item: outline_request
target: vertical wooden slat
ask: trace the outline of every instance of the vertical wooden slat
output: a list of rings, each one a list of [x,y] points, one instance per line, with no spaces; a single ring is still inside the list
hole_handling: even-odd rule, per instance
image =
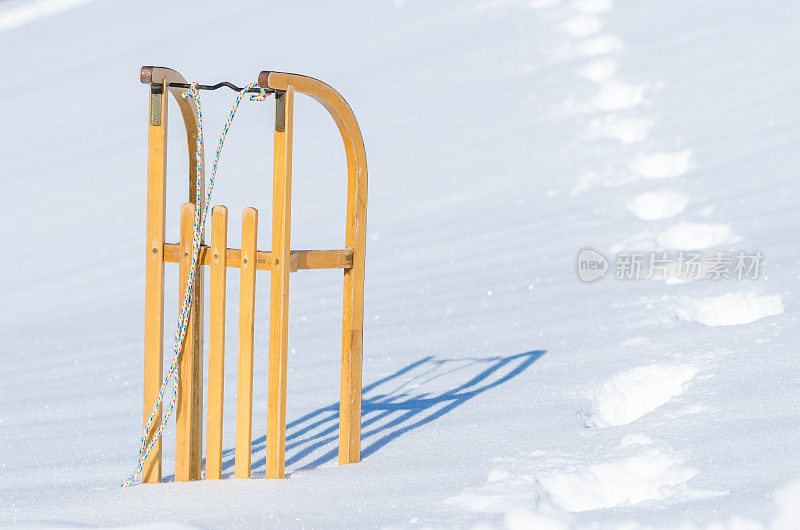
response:
[[[148,122],[147,201],[145,295],[144,377],[143,406],[144,424],[146,425],[159,394],[162,377],[164,293],[164,269],[163,250],[165,235],[165,208],[168,100],[165,81],[161,96],[149,93]],[[145,483],[157,483],[161,481],[162,447],[160,438],[155,444],[144,464],[142,478]],[[161,409],[160,407],[147,439],[148,444],[161,425]],[[154,105],[160,101],[161,119],[158,125],[153,125],[151,114]]]
[[[189,475],[191,480],[200,480],[202,470],[203,388],[203,338],[204,282],[203,267],[199,265],[195,274],[195,282],[191,316],[187,330],[185,341],[191,341],[192,355],[191,382],[192,387],[191,396],[190,462]],[[196,147],[196,137],[188,131],[196,132],[196,127],[191,127],[186,130],[190,156],[189,173],[189,202],[194,206],[197,199],[197,187],[200,192],[200,208],[202,213],[205,203],[204,176],[202,168],[198,179],[197,168]],[[201,234],[201,244],[205,234]]]
[[[290,85],[284,93],[276,95],[276,122],[274,136],[274,151],[272,249],[273,266],[271,275],[268,404],[266,458],[266,478],[283,478],[285,457],[286,395],[287,375],[288,315],[290,258],[291,177],[294,85]]]
[[[221,479],[222,428],[223,424],[225,334],[226,286],[228,213],[226,207],[220,205],[212,208],[212,219],[210,283],[208,390],[208,406],[205,479]]]
[[[242,217],[242,240],[240,273],[239,342],[236,434],[235,461],[235,478],[249,478],[251,473],[252,416],[253,386],[254,328],[257,239],[257,220],[258,214],[256,208],[245,208]]]
[[[180,388],[176,408],[176,423],[175,481],[186,481],[199,478],[200,444],[200,420],[199,415],[200,389],[198,383],[199,377],[201,352],[197,347],[197,343],[192,334],[197,329],[194,322],[203,316],[191,310],[187,330],[179,360],[179,374]],[[179,304],[182,303],[191,265],[193,245],[194,205],[185,202],[181,207],[180,224],[180,261],[179,284]],[[195,297],[197,294],[197,285],[195,285]]]
[[[344,271],[344,286],[341,376],[340,407],[339,465],[358,462],[360,458],[362,377],[363,306],[366,234],[366,179],[360,179],[358,188],[348,190],[348,204],[353,206],[348,208],[348,220],[346,234],[346,247],[353,249],[353,267]]]
[[[353,267],[344,271],[341,377],[339,427],[339,465],[360,461],[362,378],[363,305],[365,267],[366,233],[367,178],[365,155],[359,134],[357,139],[351,143],[345,140],[349,176],[346,236],[345,247],[353,250]]]

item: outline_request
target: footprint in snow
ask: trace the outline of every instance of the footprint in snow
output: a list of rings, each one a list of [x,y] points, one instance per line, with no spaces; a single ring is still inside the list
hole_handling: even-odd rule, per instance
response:
[[[677,312],[678,316],[688,321],[693,321],[710,326],[726,326],[747,324],[768,317],[782,314],[784,310],[781,297],[777,295],[758,295],[754,293],[728,293],[721,296],[696,299],[682,296]]]
[[[585,41],[575,44],[575,49],[578,54],[585,57],[597,57],[622,51],[625,48],[623,43],[618,37],[611,35],[598,35]]]
[[[688,172],[693,166],[691,160],[692,150],[690,149],[674,152],[664,152],[642,153],[638,154],[630,164],[630,168],[632,172],[641,177],[647,179],[656,179],[669,178],[681,176]]]
[[[592,110],[606,112],[626,110],[639,106],[644,102],[644,92],[648,87],[647,83],[635,85],[616,80],[611,80],[601,83],[598,93],[590,100],[590,105]]]
[[[658,244],[666,249],[681,250],[693,250],[714,247],[732,241],[731,225],[722,223],[707,223],[679,222],[660,233],[657,237]]]
[[[672,217],[682,212],[689,203],[689,197],[685,194],[677,191],[663,190],[646,192],[637,195],[627,202],[626,207],[637,217],[642,220],[658,220]]]
[[[639,504],[643,502],[669,499],[679,501],[723,495],[728,492],[695,490],[685,484],[698,474],[698,470],[684,465],[685,457],[644,434],[632,434],[623,438],[623,442],[607,451],[608,457],[601,459],[575,457],[537,452],[519,458],[502,460],[503,467],[491,471],[487,480],[482,486],[467,488],[444,502],[471,511],[501,513],[520,506],[549,506],[548,500],[565,512],[579,512]]]
[[[532,9],[544,9],[554,7],[560,4],[560,0],[531,0],[528,5]]]
[[[590,422],[595,426],[603,428],[626,425],[635,421],[667,403],[675,397],[683,394],[686,386],[699,370],[689,365],[653,364],[637,367],[619,372],[601,384],[592,394]]]
[[[678,501],[727,495],[728,491],[706,491],[687,488],[686,483],[698,474],[698,470],[684,465],[685,459],[682,455],[644,435],[634,435],[624,438],[621,444],[612,453],[613,459],[570,468],[559,467],[536,475],[537,479],[554,503],[568,512],[579,512],[633,505],[644,502],[670,499]]]
[[[569,19],[560,25],[559,29],[572,37],[579,38],[588,37],[597,33],[602,29],[602,24],[600,20],[597,16],[589,15],[583,15]]]
[[[618,140],[624,144],[630,144],[644,141],[647,137],[654,123],[653,119],[645,118],[620,118],[615,115],[608,115],[601,118],[595,118],[590,121],[589,126],[589,135],[593,138],[609,138]]]
[[[595,83],[599,83],[613,78],[616,74],[618,67],[618,62],[608,58],[604,58],[592,62],[580,68],[577,73],[581,77]]]
[[[571,5],[574,8],[579,11],[586,13],[603,13],[611,11],[613,7],[613,0],[574,0]]]

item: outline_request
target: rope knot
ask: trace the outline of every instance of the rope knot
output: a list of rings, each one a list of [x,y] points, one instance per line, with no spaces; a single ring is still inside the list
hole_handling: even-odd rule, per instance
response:
[[[189,89],[183,94],[182,95],[183,98],[190,99],[195,99],[195,101],[198,97],[198,93],[197,84],[196,82],[192,82]]]
[[[264,88],[259,86],[259,93],[250,95],[249,98],[250,101],[266,101],[268,94]],[[252,87],[257,86],[257,84],[253,82],[248,88]]]

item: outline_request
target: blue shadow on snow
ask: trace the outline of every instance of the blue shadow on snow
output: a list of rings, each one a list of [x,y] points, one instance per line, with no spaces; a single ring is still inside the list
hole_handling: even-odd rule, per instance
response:
[[[545,354],[543,349],[513,355],[478,358],[463,358],[443,359],[432,356],[426,356],[364,387],[362,393],[362,459],[370,456],[393,440],[410,431],[432,422],[479,395],[510,380],[523,372]],[[339,403],[335,402],[305,415],[287,424],[286,453],[286,467],[295,470],[313,469],[338,459],[338,431]],[[265,435],[252,442],[253,476],[261,475],[265,468]],[[450,389],[429,391],[425,388],[437,387],[437,380],[445,376],[451,379],[462,372],[469,379]],[[234,448],[223,450],[222,474],[231,477],[234,465]]]

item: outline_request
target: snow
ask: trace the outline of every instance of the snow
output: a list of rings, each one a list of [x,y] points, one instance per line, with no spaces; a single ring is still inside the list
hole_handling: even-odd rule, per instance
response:
[[[3,174],[2,243],[6,252],[0,285],[0,523],[33,528],[353,528],[798,529],[800,488],[797,223],[800,116],[796,41],[800,3],[789,0],[655,0],[472,0],[310,3],[4,0],[0,5],[0,139]],[[268,275],[258,272],[257,293],[252,480],[233,480],[238,276],[232,269],[229,286],[223,481],[173,482],[174,426],[165,430],[164,484],[116,488],[135,467],[141,420],[147,89],[137,81],[140,65],[171,65],[194,81],[250,83],[262,68],[302,72],[327,81],[347,98],[363,129],[370,169],[364,341],[363,459],[359,464],[336,466],[341,290],[341,271],[301,271],[291,276],[286,481],[264,480]],[[345,159],[335,126],[320,105],[299,95],[296,101],[292,234],[293,248],[341,248],[344,237]],[[246,205],[260,209],[259,248],[269,249],[272,105],[244,100],[226,142],[213,200],[230,208],[230,246],[238,247],[240,213]],[[758,280],[626,281],[614,279],[614,251],[760,251],[765,258]],[[186,199],[186,145],[174,104],[170,116],[167,239],[176,240],[179,204]],[[208,144],[213,145],[233,100],[232,91],[202,92]],[[611,260],[606,277],[586,284],[576,276],[576,255],[589,247]],[[167,266],[166,334],[173,328],[179,294],[175,266]]]
[[[57,14],[76,6],[87,3],[92,0],[39,0],[27,2],[4,10],[0,13],[0,31],[3,31],[15,28],[37,20],[41,18]]]
[[[620,81],[608,81],[601,84],[597,93],[591,100],[591,107],[593,111],[617,111],[630,109],[641,105],[644,100],[644,92],[647,88],[647,84],[641,84],[635,85]]]
[[[569,530],[568,524],[559,517],[540,513],[534,513],[524,509],[518,509],[509,513],[506,517],[506,527],[510,530],[523,530],[535,528],[543,530]]]
[[[625,45],[617,38],[613,36],[601,35],[581,42],[574,47],[579,55],[586,57],[594,57],[622,51]]]
[[[692,149],[687,149],[675,152],[666,152],[638,153],[633,160],[630,165],[631,170],[636,174],[644,178],[652,179],[656,179],[677,177],[683,175],[692,167],[691,163]]]
[[[587,37],[597,33],[602,29],[602,24],[599,18],[595,16],[588,15],[584,16],[579,16],[569,19],[559,26],[562,31],[573,37]]]
[[[587,64],[581,67],[577,73],[581,76],[592,82],[599,83],[608,79],[613,78],[617,71],[618,67],[618,63],[611,59],[601,59]],[[597,121],[599,118],[595,118]]]
[[[696,469],[682,467],[682,459],[671,451],[657,448],[645,448],[632,455],[604,462],[592,464],[577,470],[546,472],[541,474],[539,481],[557,505],[570,512],[580,512],[636,504],[646,501],[663,500],[676,494],[676,487],[683,485],[698,473]]]
[[[674,250],[683,249],[693,250],[717,247],[726,243],[732,238],[731,225],[727,223],[702,223],[681,221],[667,228],[658,235],[657,241],[663,247]]]
[[[660,190],[656,191],[644,192],[633,197],[626,205],[629,210],[637,217],[642,220],[658,220],[673,217],[682,212],[690,202],[689,196],[682,192],[669,190]]]
[[[642,119],[622,119],[612,114],[613,115],[607,115],[602,118],[595,118],[589,124],[589,128],[593,137],[601,137],[610,138],[618,140],[624,144],[628,144],[641,142],[646,139],[654,121],[646,118]]]
[[[796,480],[775,492],[775,497],[777,508],[772,520],[771,528],[776,529],[796,530],[800,528],[800,504],[797,503],[800,498],[800,481]]]
[[[784,309],[781,297],[777,295],[759,295],[755,293],[743,293],[731,292],[720,296],[695,299],[687,297],[682,297],[679,315],[686,320],[699,322],[708,326],[727,326],[748,324],[763,318],[782,314]]]
[[[696,374],[697,370],[690,366],[680,364],[676,365],[654,364],[632,368],[616,374],[606,381],[593,393],[591,407],[592,413],[591,420],[596,427],[605,427],[625,425],[637,420],[668,402],[673,398],[683,393],[683,388]]]
[[[604,13],[610,11],[614,5],[613,0],[574,0],[571,5],[576,10],[586,13]]]

